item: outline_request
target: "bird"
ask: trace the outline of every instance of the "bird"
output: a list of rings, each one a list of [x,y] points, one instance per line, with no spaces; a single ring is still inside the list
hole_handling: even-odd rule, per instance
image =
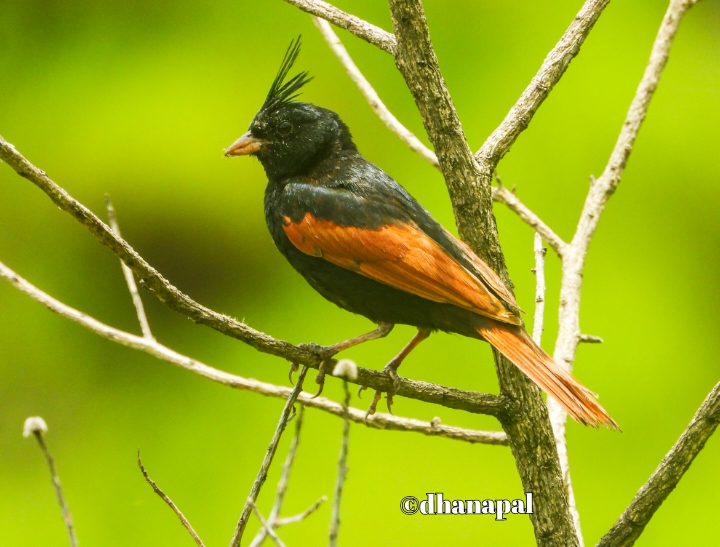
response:
[[[410,352],[435,331],[445,331],[488,342],[547,393],[556,399],[572,418],[585,425],[618,428],[616,423],[597,401],[595,395],[558,364],[530,338],[524,328],[521,311],[513,295],[495,271],[466,244],[451,234],[393,178],[361,155],[345,122],[333,111],[297,99],[302,88],[313,79],[305,70],[287,78],[300,53],[300,36],[290,43],[264,102],[250,124],[249,129],[225,151],[225,156],[255,156],[260,162],[268,179],[264,199],[265,220],[275,245],[294,269],[323,297],[347,311],[364,316],[377,325],[375,330],[329,346],[314,346],[326,360],[340,352],[361,343],[387,336],[396,324],[413,325],[418,331],[382,371],[392,379],[393,388],[388,394],[388,407],[401,382],[397,369]],[[374,413],[381,394],[377,391],[367,414]]]

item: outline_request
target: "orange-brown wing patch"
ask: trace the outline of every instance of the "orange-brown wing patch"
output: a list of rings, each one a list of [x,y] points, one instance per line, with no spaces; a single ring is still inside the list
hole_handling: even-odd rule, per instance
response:
[[[459,264],[434,241],[418,228],[412,225],[386,226],[374,230],[338,225],[332,222],[316,219],[308,212],[299,223],[294,223],[287,217],[283,228],[290,241],[302,252],[325,259],[332,263],[412,294],[437,302],[448,303],[497,320],[517,325],[521,324],[520,318],[486,287],[483,282]]]
[[[484,283],[490,287],[503,300],[515,308],[520,309],[516,301],[514,296],[507,288],[496,272],[490,266],[477,256],[471,248],[464,242],[456,238],[449,231],[445,230],[446,234],[461,248],[466,259],[470,262],[480,275]]]

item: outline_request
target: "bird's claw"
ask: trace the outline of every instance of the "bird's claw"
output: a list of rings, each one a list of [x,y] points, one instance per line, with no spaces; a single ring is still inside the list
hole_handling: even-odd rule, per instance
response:
[[[295,383],[293,379],[293,374],[299,370],[299,364],[295,362],[291,362],[288,374],[289,382],[290,380],[291,385],[295,386]]]
[[[386,395],[388,412],[393,415],[392,406],[394,402],[393,396],[398,392],[402,379],[397,373],[397,367],[390,363],[381,371],[382,373],[388,375],[392,382],[392,389],[387,391],[387,397]],[[374,414],[377,409],[377,405],[382,397],[382,391],[376,390],[372,401],[366,413],[365,420],[367,422],[368,417]],[[361,386],[358,390],[358,396],[360,399],[360,393],[368,387],[366,386]]]
[[[318,373],[315,377],[315,381],[319,386],[317,393],[310,398],[314,399],[320,396],[323,390],[325,381],[326,370],[330,360],[323,360],[320,364],[318,371]]]
[[[382,396],[382,391],[375,391],[374,395],[373,400],[368,408],[364,419],[365,423],[369,417],[375,414],[377,407],[377,405],[380,400]]]

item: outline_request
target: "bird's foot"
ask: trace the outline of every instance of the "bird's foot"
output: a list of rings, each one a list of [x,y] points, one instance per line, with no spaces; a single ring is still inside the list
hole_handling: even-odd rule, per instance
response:
[[[396,364],[393,360],[385,366],[381,372],[389,376],[393,383],[393,387],[392,391],[388,392],[388,396],[391,397],[397,393],[401,384],[402,378],[397,374],[397,369],[401,363]]]
[[[307,344],[300,344],[299,347],[315,354],[320,360],[320,364],[318,369],[318,373],[315,377],[315,381],[319,386],[317,393],[311,398],[316,398],[321,395],[324,387],[326,373],[330,370],[332,358],[338,351],[332,346],[324,346],[314,343],[309,343]],[[290,375],[292,382],[292,373],[297,369],[297,365],[295,365],[294,371],[292,367]]]
[[[402,379],[397,373],[398,364],[392,361],[382,369],[381,373],[386,374],[392,380],[392,388],[388,391],[386,396],[388,412],[392,415],[392,406],[394,402],[393,398],[399,389]],[[382,391],[376,390],[372,401],[366,413],[365,419],[374,414],[377,409],[377,405],[382,397]],[[360,393],[368,387],[362,385],[358,390],[358,397],[360,397]]]

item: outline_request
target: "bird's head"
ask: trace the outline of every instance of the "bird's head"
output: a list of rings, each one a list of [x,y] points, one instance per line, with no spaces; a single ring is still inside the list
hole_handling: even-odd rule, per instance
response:
[[[300,38],[290,44],[278,73],[262,106],[250,124],[249,130],[230,146],[225,152],[226,156],[254,155],[259,159],[270,179],[276,179],[302,173],[336,149],[355,149],[349,130],[335,112],[307,103],[294,101],[300,88],[313,79],[304,71],[284,82],[299,53]]]

